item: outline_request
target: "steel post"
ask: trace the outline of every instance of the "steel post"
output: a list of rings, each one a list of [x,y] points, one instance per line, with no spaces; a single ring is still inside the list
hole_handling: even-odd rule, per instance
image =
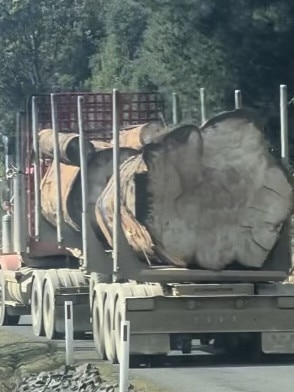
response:
[[[40,227],[41,207],[41,203],[40,178],[40,156],[39,152],[38,129],[38,114],[37,110],[36,97],[32,97],[32,131],[33,137],[34,159],[34,164],[33,162],[34,170],[34,188],[35,210],[35,238],[38,242],[40,238]]]
[[[15,164],[16,168],[16,172],[13,177],[14,199],[14,219],[13,223],[14,227],[14,249],[16,253],[20,253],[24,251],[25,243],[25,238],[24,223],[23,219],[24,215],[23,206],[23,195],[24,191],[22,178],[23,174],[21,163],[21,124],[20,113],[17,113],[16,124],[16,160]]]
[[[83,115],[82,111],[83,97],[78,95],[78,116],[79,138],[80,159],[81,179],[81,183],[82,205],[82,232],[83,254],[83,268],[87,271],[88,263],[88,228],[89,223],[88,200],[88,192],[87,169],[87,163],[86,158],[84,138],[83,121]]]
[[[283,162],[287,167],[289,163],[289,151],[288,130],[288,111],[287,90],[287,86],[285,85],[280,85],[280,119],[281,153],[281,157]]]
[[[120,375],[119,388],[119,392],[128,392],[129,388],[129,367],[130,345],[130,322],[128,321],[122,321],[121,324],[121,348],[122,356],[120,364]]]
[[[200,88],[200,95],[201,113],[201,124],[204,124],[207,118],[206,115],[206,97],[205,88]]]
[[[5,172],[6,172],[10,169],[13,162],[13,155],[9,150],[10,139],[8,136],[4,135],[1,132],[2,140],[2,141],[4,145],[4,155],[5,159],[4,160],[5,168]]]
[[[113,230],[113,281],[116,282],[118,278],[119,264],[119,231],[121,227],[120,204],[120,166],[119,131],[119,106],[118,108],[119,93],[117,89],[113,89],[113,129],[113,165],[114,187],[114,207]]]
[[[58,131],[57,110],[55,100],[55,94],[51,94],[51,108],[52,124],[54,147],[54,163],[53,161],[55,172],[56,189],[57,207],[56,216],[57,234],[57,238],[58,246],[60,246],[63,240],[62,235],[62,220],[63,222],[62,213],[62,209],[61,186],[60,163],[60,155],[59,142]]]
[[[11,223],[12,219],[11,215],[7,214],[2,217],[2,253],[9,253],[13,252],[13,248],[12,231],[12,227]]]
[[[173,93],[172,96],[172,111],[173,125],[177,125],[179,121],[179,111],[178,104],[179,98],[178,100],[178,95],[177,93]]]
[[[65,317],[65,337],[66,359],[66,365],[73,365],[74,361],[74,338],[73,317],[73,305],[72,301],[65,301],[64,303]]]
[[[240,109],[242,106],[242,95],[241,90],[235,90],[235,109]]]

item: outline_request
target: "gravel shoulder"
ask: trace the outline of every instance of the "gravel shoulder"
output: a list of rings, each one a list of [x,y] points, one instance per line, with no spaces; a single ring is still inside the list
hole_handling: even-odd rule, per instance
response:
[[[0,391],[5,391],[5,386],[9,386],[10,378],[16,376],[22,376],[28,373],[38,373],[44,370],[52,370],[57,368],[64,363],[64,355],[55,345],[50,342],[41,342],[8,332],[0,330]]]
[[[64,364],[65,353],[63,347],[52,342],[42,341],[15,333],[0,328],[0,392],[11,391],[11,382],[13,378],[20,378],[27,377],[30,373],[38,374],[45,371],[46,372],[61,368]],[[114,384],[118,383],[119,373],[119,367],[100,361],[90,362],[98,368],[101,378],[110,384]],[[131,372],[130,382],[138,392],[169,392],[168,390],[159,388],[149,379],[137,376]],[[75,355],[77,364],[83,363],[82,354],[79,359],[79,354]]]

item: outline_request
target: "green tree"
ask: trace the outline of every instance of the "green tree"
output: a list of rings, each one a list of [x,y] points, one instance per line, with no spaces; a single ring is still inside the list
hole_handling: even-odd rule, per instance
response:
[[[97,91],[106,90],[113,88],[124,89],[130,85],[132,77],[131,72],[132,65],[126,45],[119,42],[116,34],[108,35],[106,39],[100,43],[100,51],[92,58],[91,63],[93,75],[91,82],[92,89]]]
[[[126,0],[122,2],[119,0],[110,0],[106,2],[102,2],[100,9],[104,23],[104,39],[97,41],[97,52],[91,59],[90,63],[92,71],[92,78],[90,82],[92,89],[96,90],[101,89],[120,88],[126,90],[135,89],[139,86],[136,80],[136,70],[138,66],[137,62],[146,28],[146,24],[148,19],[148,14],[144,1]]]
[[[70,0],[20,0],[0,0],[0,48],[1,52],[0,63],[1,70],[0,79],[0,111],[4,113],[23,108],[25,97],[31,94],[61,89],[71,89],[78,88],[89,76],[88,58],[93,53],[96,36],[92,33],[93,21],[89,15],[89,0],[74,1]],[[96,25],[96,35],[99,30]]]
[[[199,118],[199,94],[200,87],[206,87],[208,94],[208,105],[214,112],[224,107],[230,91],[236,87],[238,79],[234,62],[230,57],[225,44],[220,38],[217,31],[209,28],[207,20],[209,14],[213,11],[215,2],[210,2],[186,0],[167,0],[163,3],[156,0],[149,0],[150,16],[140,57],[139,78],[148,84],[157,85],[160,90],[165,90],[170,94],[173,90],[181,93],[186,115],[191,115]]]

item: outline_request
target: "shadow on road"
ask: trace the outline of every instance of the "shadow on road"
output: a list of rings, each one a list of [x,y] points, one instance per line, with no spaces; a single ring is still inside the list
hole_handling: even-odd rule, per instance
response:
[[[146,367],[159,368],[170,367],[175,368],[186,367],[201,367],[205,368],[218,367],[261,367],[277,365],[278,366],[293,366],[294,362],[294,355],[261,355],[258,361],[250,361],[246,358],[242,358],[241,356],[217,355],[206,355],[198,354],[196,355],[175,355],[164,357],[157,357],[159,356],[140,358],[132,357],[130,365],[133,368],[142,368]]]

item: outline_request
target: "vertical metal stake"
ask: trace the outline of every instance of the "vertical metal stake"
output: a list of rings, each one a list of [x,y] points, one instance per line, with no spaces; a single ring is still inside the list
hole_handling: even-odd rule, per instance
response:
[[[240,109],[242,106],[242,95],[241,90],[235,90],[235,109]]]
[[[33,165],[34,167],[34,187],[35,209],[35,236],[37,242],[40,238],[40,225],[41,203],[40,178],[40,156],[39,151],[38,128],[38,117],[36,101],[36,97],[32,97],[32,131],[33,137],[34,159]]]
[[[119,231],[121,226],[120,205],[120,164],[119,125],[119,112],[118,103],[119,93],[117,89],[113,89],[113,165],[114,187],[114,209],[113,232],[113,281],[116,282],[118,278],[119,262]]]
[[[12,229],[12,216],[7,213],[8,214],[3,215],[2,220],[2,253],[11,253],[13,252],[13,248]]]
[[[173,125],[177,125],[179,121],[178,116],[179,112],[178,111],[178,95],[177,93],[173,93],[172,96],[172,109]]]
[[[128,321],[122,321],[121,324],[121,352],[122,354],[120,364],[120,375],[119,388],[119,392],[128,392],[129,388],[129,367],[130,345],[130,322]]]
[[[82,96],[78,96],[78,115],[79,137],[80,160],[81,176],[81,183],[82,205],[82,232],[83,254],[83,268],[87,271],[88,261],[88,223],[89,219],[88,208],[88,192],[87,169],[87,163],[86,158],[84,137],[83,122],[82,108],[83,98]]]
[[[23,169],[21,166],[21,122],[20,113],[17,113],[16,124],[16,163],[15,161],[16,171],[17,171],[13,178],[14,196],[14,249],[16,253],[24,251],[24,241],[23,218],[23,204],[22,202],[24,189],[22,189],[22,174],[21,170]]]
[[[73,365],[74,361],[74,345],[73,324],[73,308],[72,301],[65,301],[64,305],[65,313],[65,337],[66,359],[66,364],[69,365]]]
[[[206,101],[205,88],[200,88],[200,95],[201,113],[201,124],[204,124],[207,118],[206,117]]]
[[[55,101],[55,94],[51,94],[51,104],[52,126],[53,133],[54,149],[54,162],[55,174],[56,188],[57,208],[56,214],[57,236],[57,242],[60,247],[63,239],[62,236],[62,210],[61,187],[60,163],[60,161],[59,137],[58,136],[57,112]]]
[[[281,146],[281,157],[283,162],[287,167],[289,163],[289,151],[288,130],[288,111],[287,86],[285,85],[280,85],[280,118]]]

